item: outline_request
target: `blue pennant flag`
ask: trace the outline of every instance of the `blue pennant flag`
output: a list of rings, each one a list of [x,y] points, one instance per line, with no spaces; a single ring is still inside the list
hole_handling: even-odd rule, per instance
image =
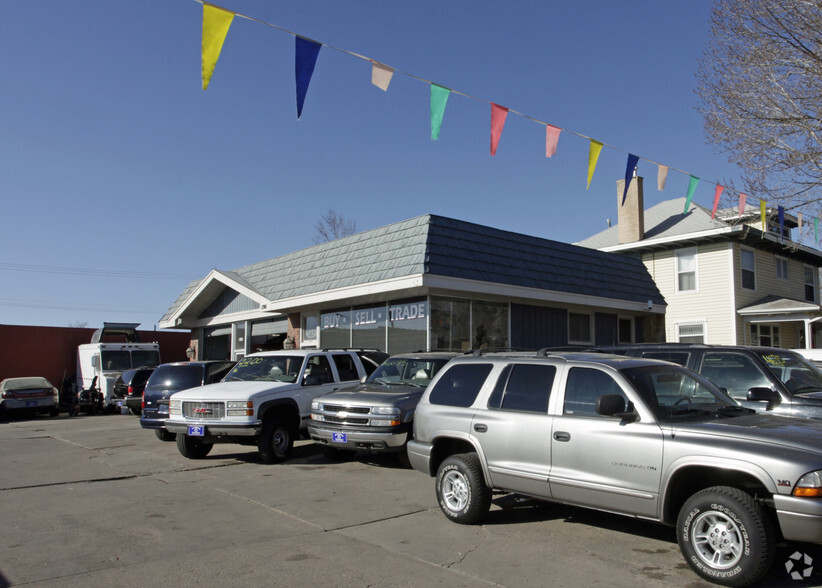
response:
[[[629,153],[628,157],[625,175],[624,192],[623,191],[622,205],[624,205],[630,183],[633,177],[634,170],[636,169],[639,159],[639,157]]]
[[[297,102],[297,117],[300,118],[309,84],[314,70],[319,52],[322,44],[297,36],[296,35],[295,58],[296,90]]]

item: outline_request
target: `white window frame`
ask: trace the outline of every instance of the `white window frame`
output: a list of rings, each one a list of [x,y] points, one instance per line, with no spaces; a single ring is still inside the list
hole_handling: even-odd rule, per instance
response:
[[[708,342],[707,333],[707,320],[693,320],[691,321],[684,321],[675,323],[675,334],[676,342],[684,342],[680,339],[682,338],[681,329],[684,327],[702,326],[702,342],[703,344]],[[689,337],[694,335],[685,335]]]
[[[817,302],[819,294],[817,284],[818,268],[814,267],[815,266],[803,265],[803,299],[808,302]],[[805,294],[804,289],[810,285],[813,293],[813,300],[808,300]],[[811,282],[807,282],[807,275],[810,271],[811,278]]]
[[[788,259],[780,256],[775,256],[776,272],[776,279],[783,281],[787,281],[789,278],[789,268]]]
[[[771,343],[764,346],[781,348],[781,330],[779,325],[769,324],[751,323],[751,327],[750,331],[751,345],[756,346],[764,345],[761,341],[762,336],[760,332],[762,328],[767,328],[771,330]]]
[[[568,312],[568,340],[569,344],[593,344],[594,320],[594,315],[590,312],[569,311]],[[571,339],[571,315],[587,316],[589,319],[588,339],[586,340]]]
[[[674,253],[675,293],[686,293],[697,292],[699,287],[698,270],[698,254],[697,247],[690,247],[677,250]],[[680,259],[687,255],[692,255],[693,263],[694,287],[689,289],[680,289],[680,273],[691,273],[681,271],[680,266]]]
[[[756,291],[757,278],[756,263],[756,251],[753,249],[742,247],[740,250],[740,287],[745,290]],[[744,279],[743,272],[750,271],[753,273],[753,278],[754,284],[753,288],[749,288],[744,285]],[[744,267],[744,260],[743,255],[746,253],[750,253],[753,258],[753,270]]]

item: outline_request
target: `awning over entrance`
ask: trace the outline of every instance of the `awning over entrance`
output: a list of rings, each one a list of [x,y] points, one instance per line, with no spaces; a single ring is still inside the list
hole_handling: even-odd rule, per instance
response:
[[[803,324],[804,339],[806,348],[814,348],[814,323],[822,319],[822,308],[819,304],[780,297],[772,295],[764,298],[749,306],[737,310],[738,315],[742,318],[746,326],[755,323],[799,322]],[[749,329],[745,328],[746,337]],[[822,324],[816,330],[822,329]]]

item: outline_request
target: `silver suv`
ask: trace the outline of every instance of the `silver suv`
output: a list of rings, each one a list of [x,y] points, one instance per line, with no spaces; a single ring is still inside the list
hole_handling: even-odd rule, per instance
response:
[[[490,508],[492,491],[509,492],[642,518],[675,526],[681,552],[694,571],[709,581],[731,586],[745,585],[762,577],[772,564],[777,537],[799,542],[822,543],[822,422],[758,413],[741,405],[700,375],[684,367],[663,361],[599,354],[540,352],[533,354],[479,354],[454,358],[429,385],[417,408],[408,455],[413,468],[436,477],[435,490],[441,510],[450,520],[465,524],[479,522]]]

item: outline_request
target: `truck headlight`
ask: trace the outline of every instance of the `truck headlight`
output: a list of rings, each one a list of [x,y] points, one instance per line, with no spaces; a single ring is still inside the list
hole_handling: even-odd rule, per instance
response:
[[[317,411],[321,410],[321,403],[317,401],[312,401],[311,406],[311,410],[314,411],[316,410]]]
[[[178,400],[170,400],[169,405],[169,416],[182,416],[182,401]]]
[[[226,416],[253,416],[254,413],[253,408],[253,401],[227,401],[227,407]]]
[[[803,497],[822,497],[822,470],[818,470],[806,474],[802,476],[795,486],[792,493],[794,496]]]
[[[386,427],[397,426],[401,424],[401,422],[398,417],[393,419],[371,419],[369,422],[371,426],[380,427]]]
[[[392,407],[382,407],[376,406],[378,407],[372,407],[371,412],[372,414],[394,416],[399,416],[400,412],[398,408]]]

